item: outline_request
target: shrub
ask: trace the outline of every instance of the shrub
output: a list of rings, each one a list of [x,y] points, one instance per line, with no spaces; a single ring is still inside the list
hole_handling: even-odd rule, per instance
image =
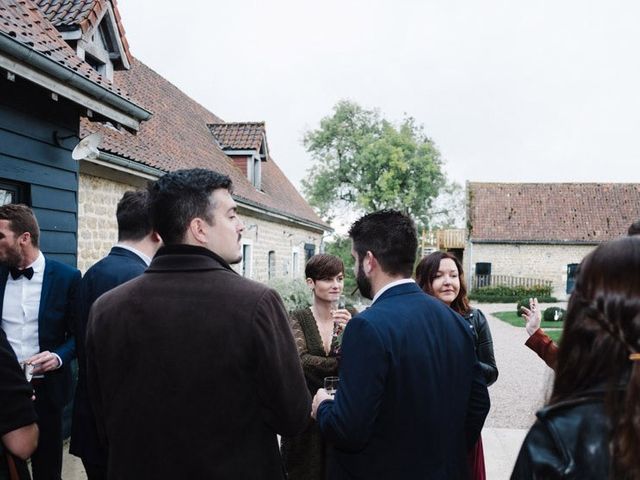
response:
[[[532,298],[530,297],[526,297],[528,298],[523,298],[518,301],[516,307],[516,314],[520,316],[523,313],[521,309],[524,307],[529,308],[529,298]]]
[[[564,319],[566,312],[565,310],[559,307],[550,307],[545,309],[543,313],[543,320],[547,322],[557,321],[560,322],[564,321]]]
[[[469,295],[469,299],[475,302],[480,303],[513,303],[517,302],[521,300],[521,296],[504,296],[482,295],[478,295],[473,293]],[[538,301],[542,303],[554,303],[558,301],[556,297],[546,296],[542,297],[538,296]]]
[[[550,297],[552,288],[551,286],[538,285],[530,287],[518,286],[513,287],[501,285],[497,285],[495,286],[487,286],[474,289],[472,293],[474,294],[486,296],[506,296],[522,298],[531,298],[536,297],[539,299],[542,297]]]
[[[289,279],[277,278],[279,279],[270,280],[267,284],[278,292],[282,298],[286,308],[290,311],[308,307],[311,305],[311,293],[304,279]]]

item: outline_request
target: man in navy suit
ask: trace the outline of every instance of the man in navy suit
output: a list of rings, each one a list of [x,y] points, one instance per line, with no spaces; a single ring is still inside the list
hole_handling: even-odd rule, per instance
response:
[[[364,216],[353,224],[350,231],[358,287],[363,296],[373,300],[372,305],[349,321],[343,337],[339,385],[334,399],[320,388],[313,401],[312,413],[326,439],[333,445],[329,467],[329,479],[468,479],[467,450],[476,443],[489,409],[489,397],[474,350],[473,337],[467,322],[441,302],[425,294],[411,278],[417,247],[417,234],[412,220],[401,212],[381,211]]]
[[[62,263],[44,257],[39,248],[39,226],[31,209],[24,205],[9,204],[0,207],[0,310],[2,314],[2,327],[19,362],[33,366],[32,384],[35,391],[35,405],[40,433],[39,445],[32,457],[32,465],[34,480],[50,479],[57,480],[61,479],[62,457],[62,414],[65,404],[70,400],[72,387],[70,363],[75,356],[75,342],[72,332],[77,310],[77,298],[81,276],[78,270]]]
[[[111,250],[109,254],[94,265],[84,275],[81,286],[81,307],[76,332],[79,340],[77,348],[79,369],[78,382],[75,396],[70,449],[71,453],[81,458],[89,480],[106,479],[107,452],[106,447],[100,443],[96,427],[96,421],[88,394],[84,342],[89,312],[96,299],[106,292],[140,275],[145,271],[161,244],[159,235],[153,231],[150,214],[149,193],[145,191],[127,191],[118,204],[116,214],[118,229],[118,242]]]

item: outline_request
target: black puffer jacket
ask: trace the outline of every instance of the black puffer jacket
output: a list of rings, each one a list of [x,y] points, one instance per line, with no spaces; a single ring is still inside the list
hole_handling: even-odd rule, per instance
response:
[[[515,480],[536,479],[547,479],[606,480],[610,478],[611,460],[609,448],[611,425],[604,408],[604,390],[593,390],[573,399],[548,406],[537,412],[538,419],[529,432],[520,451],[511,479]],[[616,480],[625,479],[617,475]]]
[[[472,309],[464,318],[469,321],[472,327],[475,341],[476,353],[481,366],[485,381],[488,386],[492,385],[498,378],[498,370],[496,364],[494,355],[492,338],[487,319],[481,311],[477,309]]]

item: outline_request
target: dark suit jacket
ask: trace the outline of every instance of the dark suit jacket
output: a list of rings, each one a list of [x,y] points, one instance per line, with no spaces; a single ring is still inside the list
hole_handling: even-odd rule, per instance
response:
[[[54,260],[46,259],[39,310],[38,323],[38,331],[40,351],[47,350],[58,354],[64,365],[58,369],[45,374],[43,388],[46,393],[46,400],[53,409],[62,409],[71,398],[71,393],[72,386],[70,365],[76,354],[73,332],[75,320],[77,313],[79,288],[81,277],[79,270]],[[3,307],[4,293],[8,276],[8,269],[3,266],[0,270],[0,313]]]
[[[283,303],[275,290],[239,276],[223,260],[204,248],[181,245],[161,248],[144,274],[106,293],[97,300],[91,310],[87,333],[87,376],[92,406],[108,441],[108,474],[110,479],[283,479],[283,473],[276,435],[295,435],[307,426],[310,410],[310,399]]]
[[[85,274],[81,282],[80,312],[76,326],[77,349],[78,359],[78,382],[75,394],[70,449],[71,453],[94,465],[106,465],[107,457],[106,451],[99,441],[93,410],[90,403],[87,388],[85,346],[86,328],[90,309],[96,299],[106,292],[142,274],[147,267],[146,263],[137,255],[129,250],[117,246],[112,248],[109,254],[94,265]]]
[[[474,350],[474,345],[469,323],[438,300],[425,294],[415,283],[397,285],[384,292],[374,304],[349,321],[343,337],[339,387],[334,401],[324,401],[319,408],[317,418],[322,433],[334,447],[329,468],[331,479],[441,479],[451,480],[468,479],[467,450],[477,439],[489,409],[488,392]]]

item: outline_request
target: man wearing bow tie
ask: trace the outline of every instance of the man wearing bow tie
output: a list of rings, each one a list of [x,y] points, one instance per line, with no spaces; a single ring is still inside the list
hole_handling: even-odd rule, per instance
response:
[[[35,404],[40,432],[39,446],[32,458],[33,480],[57,480],[61,479],[62,455],[62,410],[71,397],[71,375],[70,364],[75,356],[75,341],[72,335],[72,328],[77,309],[77,295],[81,278],[78,270],[62,263],[44,257],[39,248],[39,229],[37,221],[31,209],[24,205],[9,204],[0,207],[0,310],[2,317],[1,326],[19,362],[33,366],[33,385],[36,397]]]

